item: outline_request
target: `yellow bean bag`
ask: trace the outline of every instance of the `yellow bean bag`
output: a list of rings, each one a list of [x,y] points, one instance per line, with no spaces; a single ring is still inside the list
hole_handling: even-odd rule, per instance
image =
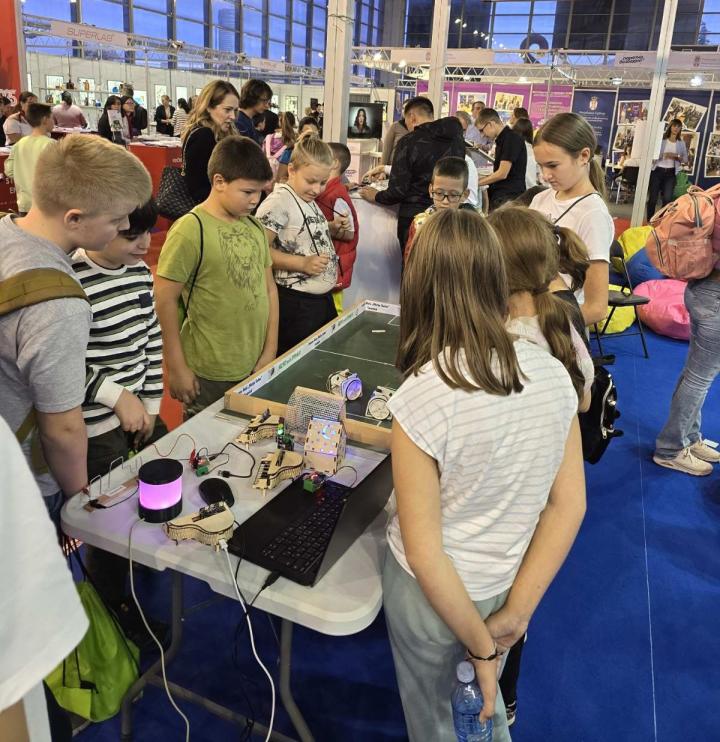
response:
[[[612,315],[612,319],[604,333],[605,335],[620,333],[629,328],[633,323],[635,319],[634,309],[631,307],[617,307]],[[616,285],[609,285],[609,291],[620,291],[620,287]],[[598,329],[602,332],[607,320],[598,323]],[[612,311],[609,308],[608,314]]]
[[[623,249],[624,257],[626,262],[641,249],[645,247],[648,238],[653,228],[649,226],[640,226],[626,229],[620,236],[618,240]]]

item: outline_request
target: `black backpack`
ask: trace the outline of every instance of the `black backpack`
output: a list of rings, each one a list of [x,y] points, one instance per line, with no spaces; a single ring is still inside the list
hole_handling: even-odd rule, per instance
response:
[[[605,452],[612,438],[623,436],[623,431],[615,429],[614,424],[620,413],[617,407],[617,389],[612,376],[604,366],[598,365],[595,369],[595,377],[591,390],[591,401],[589,409],[585,412],[579,414],[579,418],[582,440],[583,457],[588,463],[593,464],[597,463]]]

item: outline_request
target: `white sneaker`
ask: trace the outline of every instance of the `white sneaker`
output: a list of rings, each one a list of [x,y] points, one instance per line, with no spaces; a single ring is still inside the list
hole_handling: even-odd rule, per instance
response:
[[[720,451],[708,445],[701,439],[690,446],[689,450],[695,457],[709,463],[716,463],[720,462]]]
[[[653,456],[653,461],[660,466],[679,471],[695,476],[707,476],[713,472],[713,468],[712,464],[696,457],[691,450],[691,448],[687,448],[680,451],[674,458],[661,458],[656,455]]]

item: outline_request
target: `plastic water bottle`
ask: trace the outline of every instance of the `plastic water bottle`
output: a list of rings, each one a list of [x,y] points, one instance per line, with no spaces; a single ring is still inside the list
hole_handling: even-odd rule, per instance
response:
[[[475,673],[473,665],[467,661],[463,661],[458,664],[456,669],[457,683],[453,690],[451,698],[454,726],[458,742],[492,742],[493,732],[493,726],[492,719],[484,722],[480,721],[479,716],[484,704],[482,693],[475,679]]]

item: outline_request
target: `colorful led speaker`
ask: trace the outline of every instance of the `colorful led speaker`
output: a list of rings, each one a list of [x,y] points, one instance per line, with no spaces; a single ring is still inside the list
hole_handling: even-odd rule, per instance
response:
[[[139,504],[138,509],[140,517],[147,522],[156,523],[161,523],[169,521],[179,515],[182,509],[182,482],[183,466],[179,461],[172,459],[156,459],[143,464],[140,468],[138,474],[139,490]]]

